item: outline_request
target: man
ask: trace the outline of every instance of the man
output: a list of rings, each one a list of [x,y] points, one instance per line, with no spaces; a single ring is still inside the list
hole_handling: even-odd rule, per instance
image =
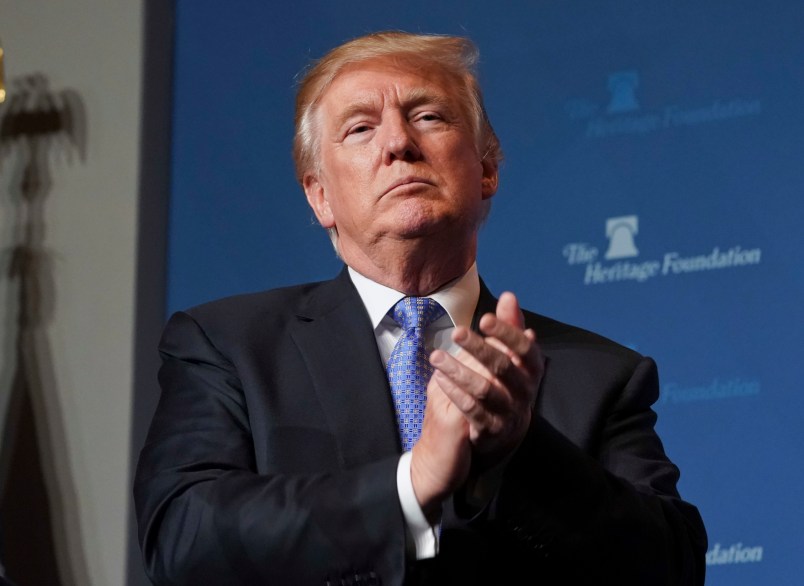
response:
[[[634,584],[703,584],[706,535],[698,512],[676,493],[677,469],[668,459],[654,430],[658,380],[654,362],[597,335],[521,310],[512,292],[495,299],[477,276],[477,234],[497,187],[500,147],[485,113],[473,68],[476,57],[472,43],[461,38],[388,32],[361,37],[334,49],[306,73],[297,97],[295,156],[299,180],[318,221],[328,230],[346,267],[337,279],[216,301],[172,316],[160,343],[162,395],[138,467],[134,489],[146,568],[155,584]],[[415,402],[427,400],[421,422]]]

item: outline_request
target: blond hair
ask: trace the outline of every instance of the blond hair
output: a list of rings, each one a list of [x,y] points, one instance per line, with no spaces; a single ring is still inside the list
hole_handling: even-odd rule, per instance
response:
[[[409,60],[440,69],[455,81],[460,103],[467,121],[470,125],[478,154],[482,160],[497,166],[503,157],[500,143],[487,117],[476,72],[478,52],[473,42],[463,37],[429,34],[414,34],[398,31],[384,31],[361,36],[336,47],[312,65],[301,78],[296,98],[295,121],[295,132],[293,153],[298,181],[303,184],[305,174],[318,168],[319,130],[316,123],[315,111],[319,101],[333,81],[346,66],[380,58]]]

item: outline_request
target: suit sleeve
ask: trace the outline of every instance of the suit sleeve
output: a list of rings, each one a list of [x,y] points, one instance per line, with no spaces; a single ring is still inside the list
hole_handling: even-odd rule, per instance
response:
[[[166,327],[159,347],[163,363],[159,375],[162,394],[137,466],[134,492],[140,542],[148,575],[155,585],[321,584],[338,583],[347,575],[356,583],[396,584],[392,577],[404,575],[405,531],[398,500],[395,476],[398,457],[390,458],[348,470],[338,468],[313,474],[257,474],[246,396],[234,367],[188,314],[175,314]]]
[[[512,573],[528,577],[521,583],[540,583],[696,586],[704,584],[706,533],[697,509],[681,499],[675,487],[680,472],[667,457],[654,427],[657,418],[651,407],[658,397],[658,377],[654,361],[643,357],[601,412],[591,448],[582,449],[543,417],[536,414],[527,437],[507,466],[497,493],[486,511],[470,522],[498,536],[511,561]]]

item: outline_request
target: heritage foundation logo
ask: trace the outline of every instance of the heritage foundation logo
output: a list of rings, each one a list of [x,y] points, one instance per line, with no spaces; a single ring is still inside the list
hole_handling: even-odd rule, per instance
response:
[[[764,550],[763,546],[745,546],[741,543],[737,543],[727,547],[723,546],[719,543],[715,543],[714,547],[706,553],[706,565],[711,566],[750,563],[756,563],[762,561]]]
[[[685,404],[694,402],[719,400],[743,397],[750,397],[759,395],[761,391],[761,382],[755,378],[737,377],[725,379],[716,378],[712,380],[695,384],[682,384],[671,382],[662,385],[661,392],[661,404]]]
[[[683,254],[677,251],[668,251],[656,258],[640,260],[636,240],[639,230],[639,219],[637,215],[610,217],[605,222],[605,235],[608,240],[607,248],[601,260],[599,247],[587,242],[570,242],[563,247],[562,254],[570,266],[583,267],[583,285],[594,285],[625,281],[635,281],[641,283],[654,278],[675,276],[683,274],[742,267],[760,264],[762,252],[760,248],[743,249],[739,244],[726,247],[715,246],[711,249],[693,254]]]
[[[609,95],[608,103],[604,107],[595,101],[583,98],[570,99],[565,104],[565,111],[570,119],[585,123],[585,133],[588,138],[603,138],[620,135],[645,134],[673,128],[686,127],[744,117],[760,115],[762,111],[761,99],[739,97],[719,98],[707,103],[692,105],[671,104],[645,109],[641,107],[637,95],[640,84],[639,73],[635,70],[625,70],[608,74],[606,88]]]

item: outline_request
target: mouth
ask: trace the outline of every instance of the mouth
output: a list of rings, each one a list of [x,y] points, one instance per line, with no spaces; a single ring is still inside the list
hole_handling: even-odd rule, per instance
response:
[[[435,184],[429,179],[417,176],[408,176],[393,182],[385,191],[383,195],[386,195],[396,190],[414,190],[426,186],[434,186]]]

